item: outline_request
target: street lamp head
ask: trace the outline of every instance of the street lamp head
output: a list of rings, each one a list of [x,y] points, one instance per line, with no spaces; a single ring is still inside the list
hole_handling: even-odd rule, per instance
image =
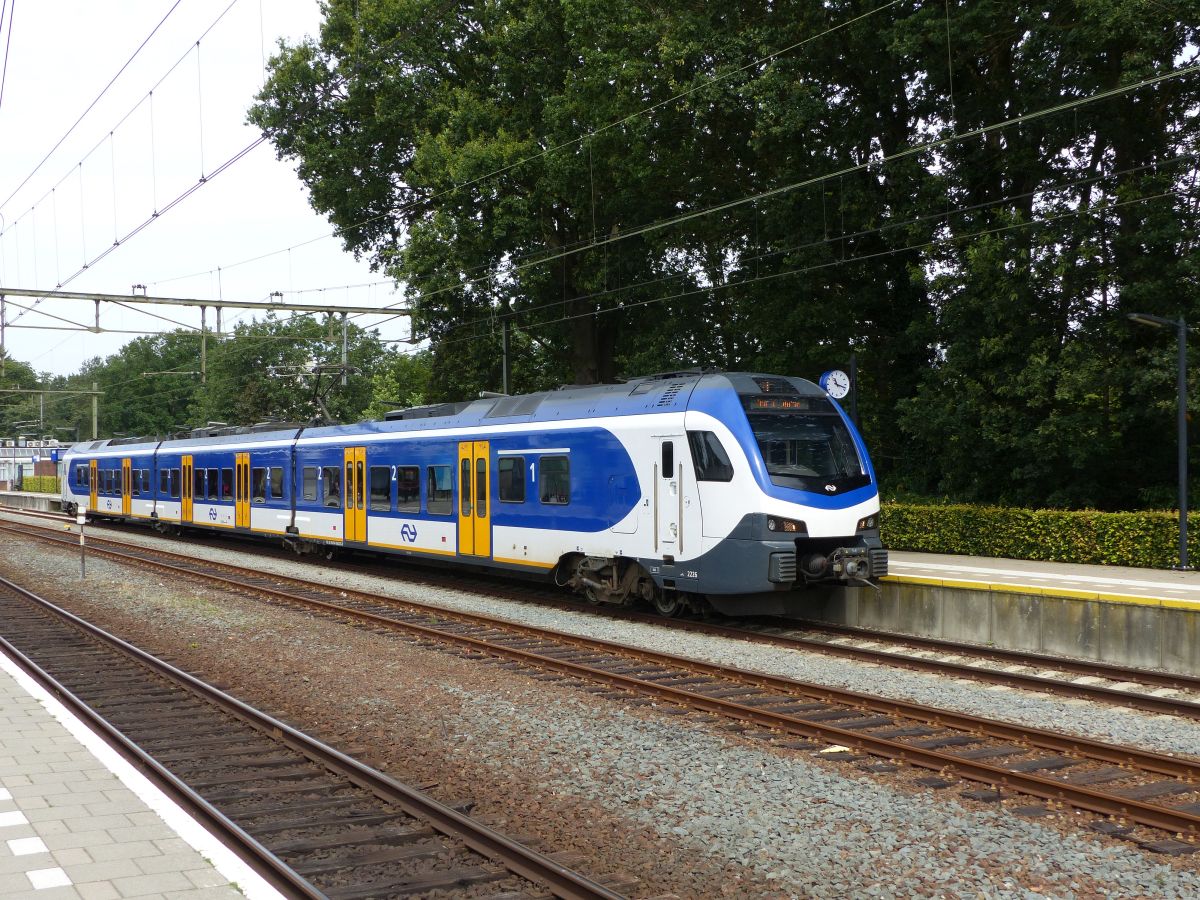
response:
[[[1133,312],[1127,314],[1127,318],[1131,321],[1137,324],[1158,328],[1165,327],[1176,327],[1179,323],[1175,320],[1147,313]]]

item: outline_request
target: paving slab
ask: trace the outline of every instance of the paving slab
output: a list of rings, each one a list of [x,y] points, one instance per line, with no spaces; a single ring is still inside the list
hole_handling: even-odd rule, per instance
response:
[[[9,900],[53,900],[57,897],[94,900],[135,896],[204,900],[277,900],[282,896],[26,674],[9,657],[0,653],[0,895]]]

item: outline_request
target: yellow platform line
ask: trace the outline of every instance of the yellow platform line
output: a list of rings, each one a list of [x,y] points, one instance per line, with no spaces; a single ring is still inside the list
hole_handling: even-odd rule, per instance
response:
[[[1200,609],[1200,600],[1196,601],[1127,594],[1123,594],[1019,584],[970,581],[913,576],[887,575],[880,581],[891,583],[920,585],[979,591],[1012,593],[1044,597],[1088,601],[1095,601],[1175,609]]]

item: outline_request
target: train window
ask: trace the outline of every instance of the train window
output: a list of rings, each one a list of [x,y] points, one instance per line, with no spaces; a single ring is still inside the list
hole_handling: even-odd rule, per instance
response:
[[[419,467],[397,467],[397,509],[401,512],[420,512],[420,486]]]
[[[308,501],[316,501],[318,487],[317,468],[311,466],[302,468],[302,499]]]
[[[282,467],[271,467],[269,470],[269,481],[270,495],[271,499],[282,499],[284,496],[284,471]]]
[[[460,467],[460,515],[465,516],[470,516],[472,508],[471,499],[471,487],[472,483],[471,470],[471,463],[470,459],[462,459]]]
[[[160,469],[160,474],[159,495],[164,497],[168,496],[170,487],[170,475],[168,469]]]
[[[142,488],[142,494],[146,496],[151,496],[151,490],[150,469],[142,469],[140,473]]]
[[[664,478],[669,478],[673,477],[675,472],[674,459],[674,441],[665,441],[661,446],[661,456],[662,466],[661,473]]]
[[[391,469],[387,466],[372,466],[369,471],[370,479],[370,509],[381,511],[391,511]]]
[[[193,469],[194,481],[193,500],[201,500],[205,499],[207,492],[207,481],[206,470],[199,468]]]
[[[427,490],[426,509],[430,514],[441,515],[449,515],[452,511],[452,489],[451,478],[452,468],[447,464],[437,466],[429,466],[427,470]]]
[[[221,468],[221,499],[227,501],[233,499],[234,470],[231,468]]]
[[[173,469],[170,470],[170,498],[179,498],[180,494],[180,469]]]
[[[207,500],[219,500],[220,475],[220,470],[216,468],[206,469],[207,473]]]
[[[138,470],[132,470],[131,475],[131,485],[130,490],[131,496],[140,496],[140,478]]]
[[[480,458],[476,460],[476,488],[475,492],[476,500],[476,516],[484,519],[487,515],[487,498],[488,494],[487,477],[487,463],[485,459]]]
[[[733,468],[729,458],[715,433],[707,431],[688,431],[687,435],[691,451],[697,480],[706,481],[729,482],[733,477]]]
[[[259,467],[252,469],[252,498],[253,502],[260,503],[265,502],[266,498],[267,484],[267,472],[266,468]]]
[[[107,493],[111,493],[112,487],[112,474],[110,470],[103,470],[101,478],[102,492]]]
[[[323,502],[325,507],[341,507],[341,471],[339,466],[322,467],[322,480],[324,487],[324,497]]]
[[[567,504],[570,500],[569,458],[565,456],[543,456],[540,462],[540,499],[542,503],[551,504]]]
[[[501,502],[523,503],[525,499],[525,464],[524,457],[503,456],[498,459],[498,482],[499,498]]]

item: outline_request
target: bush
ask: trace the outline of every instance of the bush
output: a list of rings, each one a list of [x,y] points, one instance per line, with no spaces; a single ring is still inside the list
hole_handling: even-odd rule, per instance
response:
[[[1117,512],[1040,510],[960,505],[928,505],[884,502],[880,516],[883,541],[889,549],[1021,559],[1158,568],[1166,568],[1178,563],[1178,514],[1170,511]],[[1189,533],[1189,556],[1200,549],[1195,533]]]
[[[28,492],[59,494],[59,482],[57,476],[27,476],[23,479],[22,490]]]

